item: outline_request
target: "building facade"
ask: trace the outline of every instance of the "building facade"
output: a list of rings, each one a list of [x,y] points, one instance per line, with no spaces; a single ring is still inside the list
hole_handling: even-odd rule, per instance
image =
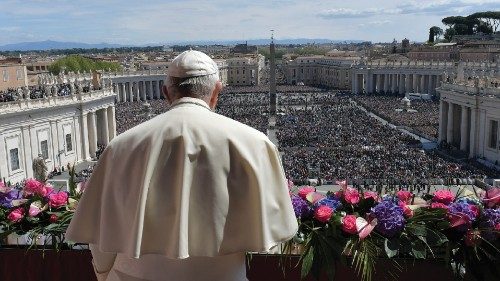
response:
[[[106,145],[116,134],[115,109],[114,105],[115,95],[109,86],[99,90],[86,93],[80,93],[67,96],[52,96],[40,99],[24,99],[12,102],[0,103],[0,178],[5,181],[18,182],[33,176],[32,162],[39,154],[44,158],[49,171],[71,164],[72,165],[95,157],[99,144]]]
[[[246,86],[259,85],[261,81],[260,80],[260,74],[265,65],[265,61],[264,56],[260,55],[237,57],[230,58],[226,60],[227,66],[227,84],[234,86]]]
[[[9,89],[13,89],[26,86],[28,85],[28,79],[26,66],[22,64],[2,64],[0,61],[0,91]]]
[[[476,80],[474,85],[459,82],[455,83],[444,83],[437,89],[440,93],[439,134],[439,142],[444,141],[468,153],[470,158],[483,158],[490,162],[498,164],[500,160],[500,88],[496,87],[492,87],[492,83]]]
[[[306,85],[321,86],[344,90],[349,90],[351,86],[351,81],[352,77],[351,70],[352,65],[360,58],[356,57],[341,57],[319,56],[313,56],[311,57],[299,57],[290,61],[284,62],[283,67],[286,82],[293,85],[302,83]]]

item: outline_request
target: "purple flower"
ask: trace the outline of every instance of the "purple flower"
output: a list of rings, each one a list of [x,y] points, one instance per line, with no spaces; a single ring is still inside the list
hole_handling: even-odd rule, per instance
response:
[[[466,231],[476,219],[476,214],[472,208],[472,205],[477,210],[477,206],[470,204],[465,201],[456,201],[458,202],[451,203],[448,207],[448,215],[453,225],[457,218],[461,218],[465,219],[467,223],[464,223],[457,225],[456,230],[461,231]]]
[[[296,217],[302,219],[307,218],[312,216],[313,212],[313,210],[309,204],[309,202],[296,195],[292,195],[291,200],[292,200],[292,204],[295,214]]]
[[[377,218],[376,230],[386,237],[392,237],[399,233],[403,230],[405,221],[404,217],[404,213],[402,208],[398,206],[397,202],[391,198],[387,198],[381,202],[371,209],[371,216]]]
[[[9,208],[13,207],[12,204],[12,200],[15,200],[20,198],[19,195],[19,191],[15,189],[12,189],[12,190],[5,192],[0,192],[0,206],[7,208]]]
[[[319,201],[314,205],[315,209],[320,207],[321,206],[327,206],[333,209],[334,210],[336,210],[342,206],[342,204],[339,199],[338,199],[334,197],[329,197],[322,199]]]
[[[483,214],[481,218],[480,227],[483,228],[487,228],[487,230],[483,230],[482,233],[483,238],[488,239],[486,240],[492,241],[496,239],[496,236],[494,231],[493,231],[498,224],[500,224],[500,209],[484,209]]]

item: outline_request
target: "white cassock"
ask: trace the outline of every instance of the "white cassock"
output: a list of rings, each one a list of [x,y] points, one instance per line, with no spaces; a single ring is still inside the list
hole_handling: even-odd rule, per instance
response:
[[[66,234],[66,239],[75,242],[90,243],[98,278],[102,280],[245,280],[244,253],[268,251],[271,247],[292,237],[297,232],[297,223],[290,200],[285,176],[276,147],[265,135],[250,127],[211,111],[203,100],[192,98],[182,98],[173,103],[169,111],[135,127],[113,139],[103,153],[91,177]]]

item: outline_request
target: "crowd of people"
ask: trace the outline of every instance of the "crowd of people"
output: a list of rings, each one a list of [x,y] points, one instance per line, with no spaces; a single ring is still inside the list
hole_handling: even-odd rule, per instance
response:
[[[87,92],[91,91],[91,86],[87,85],[85,86],[81,86],[81,89],[78,89],[78,86],[67,83],[63,83],[61,84],[41,86],[32,86],[16,88],[10,88],[6,90],[0,92],[0,102],[11,102],[26,99],[39,99],[46,98],[50,96],[68,96],[78,91]]]
[[[482,178],[486,176],[500,176],[492,171],[484,171],[468,166],[464,166],[444,160],[434,153],[422,150],[418,141],[399,131],[381,123],[370,117],[354,103],[349,96],[333,97],[334,105],[315,105],[305,109],[289,108],[285,114],[278,117],[277,128],[277,133],[280,149],[284,154],[284,166],[287,177],[298,183],[303,183],[312,178],[320,178],[328,182],[344,179],[403,179],[407,180],[455,178]]]
[[[405,126],[426,137],[433,139],[437,139],[438,135],[439,121],[439,102],[436,100],[413,100],[411,101],[409,110],[405,110],[404,106],[401,102],[403,96],[385,95],[358,95],[355,99],[358,103],[370,111],[389,121],[391,123],[398,126]]]
[[[389,111],[400,106],[400,99],[391,97],[374,97],[354,96],[346,92],[328,92],[320,89],[309,93],[295,90],[278,93],[277,98],[279,112],[276,122],[276,134],[283,157],[283,163],[287,177],[298,183],[304,183],[311,178],[319,178],[328,183],[343,179],[357,180],[364,179],[386,179],[396,182],[400,181],[415,182],[425,179],[450,179],[454,178],[471,179],[482,178],[486,176],[500,177],[498,172],[478,168],[471,165],[463,165],[445,160],[435,153],[424,151],[417,140],[368,116],[365,111],[359,108],[358,104]],[[269,96],[267,92],[253,91],[256,87],[242,87],[237,91],[227,89],[220,94],[216,112],[239,121],[266,133],[269,129]],[[168,110],[169,106],[165,100],[151,100],[149,113],[143,103],[131,102],[117,103],[116,108],[117,133],[119,134],[149,119]],[[417,102],[413,104],[419,113],[403,124],[408,127],[425,124],[426,116],[437,118],[433,102]],[[401,120],[393,117],[392,121]],[[294,86],[299,89],[304,86]]]

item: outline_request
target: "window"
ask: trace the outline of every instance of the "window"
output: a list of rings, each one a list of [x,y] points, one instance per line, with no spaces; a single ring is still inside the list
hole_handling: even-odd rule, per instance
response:
[[[6,82],[9,80],[8,70],[7,72],[7,70],[3,70],[3,81]]]
[[[42,155],[43,159],[48,159],[48,141],[46,140],[40,142],[40,152]]]
[[[18,80],[22,80],[22,71],[21,69],[17,69],[16,72],[17,81]]]
[[[66,134],[65,138],[66,142],[66,151],[72,151],[72,141],[71,134]]]
[[[18,149],[19,148],[9,149],[11,167],[11,171],[14,171],[19,169],[20,168],[19,159],[19,154]]]
[[[498,121],[495,120],[491,120],[490,123],[490,131],[489,146],[490,148],[497,149],[498,145]]]

